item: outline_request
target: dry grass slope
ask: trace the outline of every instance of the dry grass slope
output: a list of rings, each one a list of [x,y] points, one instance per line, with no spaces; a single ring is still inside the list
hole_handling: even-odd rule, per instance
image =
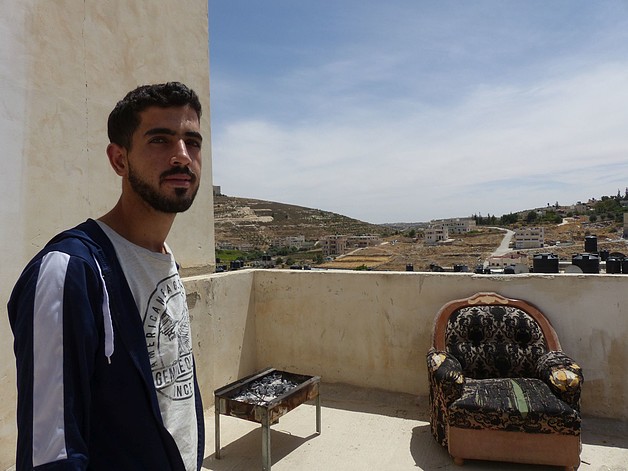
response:
[[[355,235],[374,234],[383,235],[389,230],[383,226],[367,223],[331,212],[280,203],[247,198],[231,197],[222,195],[215,196],[214,209],[216,238],[217,242],[230,242],[236,245],[247,243],[251,244],[261,249],[267,248],[274,239],[302,235],[308,240],[316,240],[326,235],[332,234]]]

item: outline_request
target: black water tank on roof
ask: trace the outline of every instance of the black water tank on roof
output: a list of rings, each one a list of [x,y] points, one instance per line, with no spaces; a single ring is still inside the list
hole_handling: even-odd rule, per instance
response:
[[[586,236],[584,242],[584,249],[586,253],[596,253],[597,251],[597,236]]]
[[[590,253],[583,253],[572,256],[572,264],[577,266],[581,269],[583,273],[590,274],[594,274],[599,273],[599,259],[598,255]]]
[[[237,270],[241,268],[243,268],[244,264],[243,261],[239,260],[235,260],[230,262],[230,270]]]
[[[533,273],[559,273],[559,259],[557,255],[549,253],[543,253],[541,254],[534,255],[533,260]]]
[[[623,258],[613,257],[609,257],[606,261],[606,273],[611,274],[617,274],[622,273],[622,266]]]

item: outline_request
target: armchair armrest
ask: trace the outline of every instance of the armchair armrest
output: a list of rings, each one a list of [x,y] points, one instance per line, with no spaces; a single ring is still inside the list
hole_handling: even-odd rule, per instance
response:
[[[537,377],[547,383],[554,394],[573,408],[578,411],[580,410],[580,399],[582,387],[584,379],[580,366],[562,351],[549,351],[540,357],[536,366]]]
[[[451,355],[445,352],[431,348],[427,355],[428,376],[432,385],[442,391],[443,397],[448,405],[461,396],[465,382],[465,378],[459,361]]]
[[[451,404],[462,395],[465,380],[460,363],[456,358],[442,351],[431,348],[426,355],[429,384],[429,394],[431,413],[430,421],[432,434],[435,438],[442,446],[447,447],[448,438],[447,433],[448,413],[448,409]]]

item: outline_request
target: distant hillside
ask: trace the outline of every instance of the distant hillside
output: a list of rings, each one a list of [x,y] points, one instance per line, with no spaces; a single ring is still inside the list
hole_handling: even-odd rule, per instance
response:
[[[214,197],[215,236],[217,243],[230,243],[237,245],[247,243],[260,248],[266,247],[271,244],[274,239],[292,236],[304,236],[306,240],[317,240],[323,236],[332,234],[355,235],[374,234],[385,235],[391,232],[389,228],[379,225],[367,223],[331,212],[275,202],[246,198],[219,195]]]
[[[304,252],[302,257],[294,260],[299,264],[328,268],[388,270],[402,271],[412,264],[414,271],[428,271],[432,265],[451,268],[455,265],[465,265],[471,269],[487,260],[502,241],[504,231],[480,224],[477,229],[467,234],[457,235],[446,244],[426,245],[421,238],[417,239],[401,235],[413,228],[420,232],[426,223],[398,223],[379,225],[367,223],[331,212],[274,202],[239,197],[215,196],[214,208],[216,240],[218,244],[231,244],[236,247],[247,245],[264,251],[278,238],[303,236],[307,241],[314,241],[331,234],[353,235],[376,234],[382,236],[384,244],[362,249],[321,264],[312,252]],[[608,205],[608,198],[589,203],[588,216],[575,216],[566,211],[572,208],[544,208],[521,212],[515,223],[504,224],[513,229],[532,223],[544,225],[546,247],[525,250],[531,261],[534,254],[549,252],[556,254],[564,261],[569,261],[573,255],[583,251],[584,238],[588,235],[597,235],[599,250],[624,253],[628,252],[628,245],[622,234],[623,213],[609,214],[607,206],[600,207],[601,202]],[[558,224],[553,218],[545,220],[546,216],[554,210],[565,213]]]

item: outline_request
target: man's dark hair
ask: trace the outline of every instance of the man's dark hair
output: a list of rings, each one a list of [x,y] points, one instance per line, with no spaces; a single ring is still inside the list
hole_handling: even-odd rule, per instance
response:
[[[169,82],[164,84],[143,85],[129,92],[123,99],[118,102],[110,114],[108,120],[108,135],[110,142],[120,145],[128,150],[131,146],[132,136],[140,123],[140,113],[151,106],[165,108],[189,105],[195,110],[200,121],[202,110],[200,102],[196,93],[185,85],[179,82]]]

